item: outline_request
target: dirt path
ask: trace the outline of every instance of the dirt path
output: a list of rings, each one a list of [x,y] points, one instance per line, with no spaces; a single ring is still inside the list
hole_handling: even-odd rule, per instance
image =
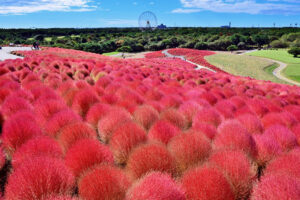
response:
[[[207,67],[203,66],[200,65],[192,62],[188,60],[183,56],[175,56],[169,53],[168,50],[164,50],[164,51],[161,52],[163,53],[168,57],[173,57],[181,59],[187,62],[197,66],[196,70],[205,69],[216,73],[217,72]]]
[[[31,47],[2,47],[2,49],[0,51],[0,61],[1,61],[9,59],[16,59],[18,58],[23,59],[23,57],[19,56],[17,56],[10,53],[13,51],[27,51],[32,50]]]

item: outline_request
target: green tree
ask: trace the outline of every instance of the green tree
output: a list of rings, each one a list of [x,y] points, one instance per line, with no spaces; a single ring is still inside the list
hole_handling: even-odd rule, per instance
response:
[[[294,57],[298,57],[299,54],[300,56],[300,48],[298,47],[295,47],[291,48],[288,52],[288,53],[293,55]]]
[[[228,52],[229,51],[233,51],[238,50],[238,47],[235,45],[231,45],[227,47]]]

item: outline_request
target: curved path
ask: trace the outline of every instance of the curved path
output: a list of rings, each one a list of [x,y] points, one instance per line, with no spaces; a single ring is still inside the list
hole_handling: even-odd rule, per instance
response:
[[[196,70],[205,69],[216,73],[217,72],[207,67],[199,65],[199,64],[192,62],[188,60],[183,56],[175,56],[169,53],[168,50],[165,50],[161,52],[167,56],[167,57],[178,58],[192,64],[197,66]]]
[[[10,53],[13,51],[27,51],[32,50],[31,47],[2,47],[2,49],[0,49],[0,61],[6,60],[9,59],[16,59],[18,58],[23,59],[23,57],[19,56],[17,56]]]

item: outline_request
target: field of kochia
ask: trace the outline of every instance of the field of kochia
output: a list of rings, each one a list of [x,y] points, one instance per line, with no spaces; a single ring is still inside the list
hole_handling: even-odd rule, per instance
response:
[[[10,200],[254,200],[300,200],[300,87],[232,75],[207,62],[203,57],[215,54],[214,52],[183,49],[172,49],[168,52],[174,55],[182,55],[196,63],[212,69],[217,73],[203,69],[195,70],[196,66],[179,59],[165,58],[162,52],[154,52],[141,59],[121,59],[86,52],[56,48],[45,48],[41,51],[15,52],[26,58],[0,62],[0,111],[1,117],[0,172],[0,183],[1,199]]]

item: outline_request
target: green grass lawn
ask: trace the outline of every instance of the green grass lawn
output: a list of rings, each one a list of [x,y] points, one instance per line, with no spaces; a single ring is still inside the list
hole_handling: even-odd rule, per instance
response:
[[[52,37],[46,37],[43,39],[47,42],[48,42],[52,41]]]
[[[111,52],[107,53],[103,53],[102,55],[109,56],[119,54],[121,52]]]
[[[292,56],[294,55],[288,54],[288,53],[286,49],[282,49],[278,50],[265,50],[257,51],[249,53],[249,55],[263,57],[269,58],[271,59],[280,61],[285,63],[288,64],[286,69],[282,71],[282,75],[283,75],[290,79],[300,82],[300,58],[296,58]]]
[[[214,55],[205,57],[208,62],[216,66],[225,71],[234,75],[250,77],[261,80],[268,80],[279,83],[287,83],[275,77],[272,73],[273,71],[277,66],[276,64],[270,61],[260,58],[244,55],[237,55],[225,53],[220,53]]]

